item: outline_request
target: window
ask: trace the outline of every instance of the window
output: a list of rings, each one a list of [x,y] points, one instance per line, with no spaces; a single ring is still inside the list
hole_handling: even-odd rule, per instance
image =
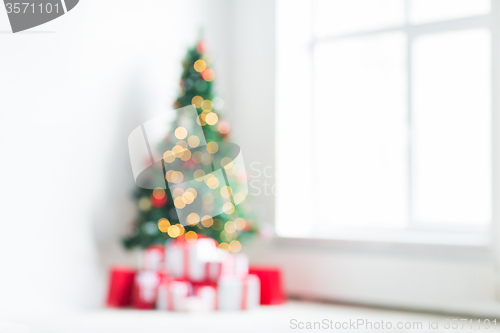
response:
[[[314,0],[277,3],[277,162],[279,169],[277,203],[277,231],[280,236],[336,238],[340,235],[358,236],[362,234],[375,236],[379,233],[438,232],[486,235],[492,218],[492,87],[494,17],[490,0]]]

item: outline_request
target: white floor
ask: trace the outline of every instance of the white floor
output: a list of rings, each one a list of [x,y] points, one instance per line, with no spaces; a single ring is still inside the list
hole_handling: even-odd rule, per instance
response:
[[[456,318],[453,324],[458,323],[458,331],[477,331],[478,327],[477,319],[473,319],[473,330],[470,329],[471,322],[459,321],[460,317],[455,317],[347,306],[300,302],[293,301],[281,306],[262,307],[254,311],[201,313],[178,313],[168,312],[106,309],[73,315],[62,318],[47,318],[34,322],[19,324],[12,324],[10,329],[0,327],[0,332],[61,333],[111,333],[132,332],[137,333],[194,332],[249,332],[256,333],[267,332],[271,333],[305,331],[309,332],[332,331],[336,330],[366,332],[391,332],[452,332],[450,319]],[[500,330],[500,328],[495,329],[492,325],[488,330],[483,324],[484,317],[481,321],[481,331],[491,332]],[[313,326],[316,321],[316,329],[307,329],[308,322]],[[366,324],[355,327],[354,323],[361,323],[362,319]],[[367,322],[371,322],[372,327],[367,326]],[[429,328],[430,323],[434,323],[432,328]],[[344,329],[338,329],[340,324]],[[398,325],[403,327],[398,330]],[[489,318],[492,322],[495,318]]]

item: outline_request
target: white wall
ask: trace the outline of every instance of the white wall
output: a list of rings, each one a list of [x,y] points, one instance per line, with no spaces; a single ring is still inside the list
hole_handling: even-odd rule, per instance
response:
[[[232,126],[234,141],[241,145],[248,170],[270,166],[274,165],[273,23],[274,1],[175,1],[151,0],[139,2],[130,0],[85,0],[63,17],[26,32],[10,35],[6,13],[0,10],[0,67],[1,79],[0,118],[2,126],[0,133],[0,159],[2,218],[0,225],[0,312],[2,317],[20,319],[49,312],[101,306],[105,294],[108,265],[119,262],[132,264],[137,258],[120,247],[120,238],[125,232],[135,213],[129,197],[133,182],[127,151],[127,136],[134,127],[172,105],[181,71],[180,60],[203,26],[217,75],[217,90],[226,101],[225,114]],[[255,197],[254,203],[264,222],[272,222],[274,215],[274,197],[263,194]],[[259,179],[273,182],[262,175]]]
[[[274,187],[275,181],[275,123],[274,119],[275,95],[274,82],[275,65],[275,26],[275,1],[247,1],[241,0],[233,2],[233,14],[230,21],[231,59],[231,88],[228,95],[229,118],[234,130],[232,139],[241,146],[249,178],[249,188],[260,222],[264,225],[274,223],[275,209]]]
[[[65,16],[32,30],[14,35],[6,32],[9,28],[5,12],[0,10],[0,86],[1,90],[0,105],[0,160],[2,216],[0,226],[0,317],[20,317],[42,315],[46,312],[100,306],[103,301],[107,271],[105,267],[112,262],[135,260],[120,248],[119,241],[133,215],[130,203],[130,190],[133,185],[127,148],[127,135],[133,128],[171,105],[175,95],[180,72],[180,60],[186,49],[195,39],[202,14],[199,1],[178,1],[84,0]]]

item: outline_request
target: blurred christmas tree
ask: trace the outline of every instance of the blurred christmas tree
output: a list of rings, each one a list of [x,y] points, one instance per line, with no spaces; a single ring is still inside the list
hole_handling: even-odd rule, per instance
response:
[[[164,243],[166,239],[182,236],[193,239],[202,234],[215,239],[219,243],[219,247],[237,253],[244,242],[257,232],[257,225],[248,219],[250,211],[245,199],[242,204],[232,205],[228,211],[213,217],[205,216],[197,223],[180,223],[175,207],[182,208],[193,201],[193,197],[203,195],[203,203],[207,205],[222,204],[216,201],[222,197],[227,198],[236,193],[237,189],[207,182],[208,177],[205,181],[209,187],[220,189],[220,196],[215,196],[209,193],[199,193],[192,188],[177,188],[171,192],[167,183],[164,191],[165,180],[151,179],[154,189],[137,188],[134,194],[138,208],[138,214],[135,220],[133,233],[124,239],[125,248],[139,247],[144,248],[154,244]],[[197,172],[204,175],[216,170],[212,153],[220,148],[227,150],[236,147],[220,142],[228,142],[230,126],[226,121],[221,119],[219,112],[223,105],[222,99],[214,96],[213,89],[214,72],[205,53],[204,41],[200,40],[195,47],[189,49],[182,63],[183,69],[180,84],[180,92],[173,106],[176,109],[193,104],[198,112],[197,123],[189,125],[182,112],[178,113],[172,127],[176,131],[166,134],[164,141],[165,147],[171,147],[175,144],[171,151],[163,148],[166,163],[181,163],[183,170],[188,170],[198,178]],[[199,136],[187,134],[194,132],[188,128],[201,125],[207,145],[202,148]],[[169,182],[182,183],[182,174],[170,170],[165,176]],[[246,182],[247,174],[237,175],[240,182]],[[223,152],[228,157],[232,152]],[[212,169],[205,172],[207,166]]]

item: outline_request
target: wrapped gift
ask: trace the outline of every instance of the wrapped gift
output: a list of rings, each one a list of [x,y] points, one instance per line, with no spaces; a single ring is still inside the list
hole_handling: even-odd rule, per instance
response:
[[[197,310],[212,311],[217,309],[217,288],[215,284],[203,284],[195,287],[194,293],[197,298],[200,299],[199,306],[195,309]]]
[[[224,250],[218,249],[211,261],[207,263],[207,270],[208,282],[216,282],[222,276],[235,276],[241,278],[245,278],[248,274],[249,264],[249,260],[247,254],[231,254]]]
[[[192,285],[187,281],[180,281],[173,280],[169,281],[165,281],[159,286],[158,291],[158,297],[157,308],[161,310],[176,311],[184,311],[186,308],[186,301],[188,296],[192,294]]]
[[[233,276],[237,277],[241,279],[245,278],[248,274],[249,266],[249,260],[247,255],[242,253],[238,254],[232,254],[228,253],[224,259],[223,263],[221,267],[222,271],[221,272],[221,276]]]
[[[240,277],[227,275],[220,278],[217,285],[217,306],[219,310],[243,310],[255,308],[260,305],[260,282],[258,277],[254,275],[249,275],[243,278]]]
[[[203,311],[214,311],[216,308],[216,293],[215,288],[209,287],[205,287],[201,289],[201,294],[199,295],[188,296],[184,303],[184,311],[198,312]]]
[[[123,307],[131,305],[131,299],[134,282],[134,278],[137,270],[126,267],[116,266],[111,269],[109,287],[107,301],[107,306],[112,307]]]
[[[161,276],[158,272],[152,271],[139,271],[135,277],[133,292],[132,303],[133,307],[139,309],[154,309],[156,304],[158,289],[161,280]]]
[[[201,238],[193,242],[188,242],[182,238],[178,238],[178,239],[167,242],[165,250],[166,252],[166,267],[169,274],[175,279],[179,279],[197,282],[203,282],[209,280],[207,263],[211,261],[216,255],[217,248],[214,240],[210,238]]]
[[[145,249],[142,254],[141,260],[141,264],[140,266],[142,270],[150,270],[154,271],[162,269],[164,265],[164,256],[165,258],[164,251],[165,251],[164,246],[160,245],[154,245]]]
[[[250,267],[249,273],[258,276],[260,280],[261,284],[261,304],[266,305],[276,305],[284,303],[285,300],[282,283],[282,277],[281,270],[276,267],[259,267]]]
[[[158,289],[157,309],[171,311],[212,311],[216,309],[217,301],[217,290],[215,284],[196,284],[194,285],[187,281],[171,280],[163,282]]]

